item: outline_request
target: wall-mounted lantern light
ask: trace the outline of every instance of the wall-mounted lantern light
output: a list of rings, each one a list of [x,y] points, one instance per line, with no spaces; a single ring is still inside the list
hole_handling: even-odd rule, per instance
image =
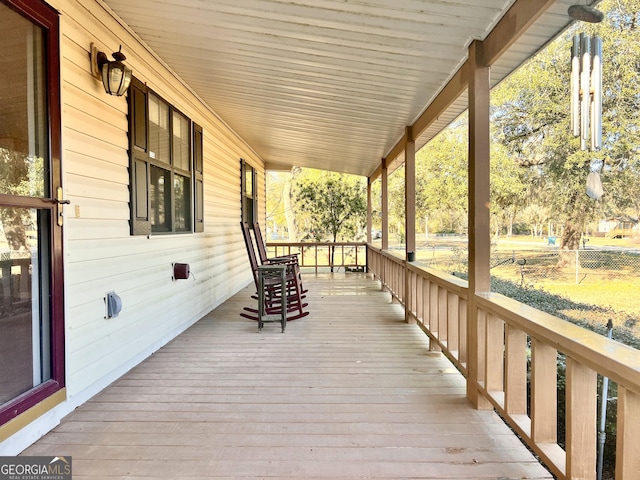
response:
[[[92,72],[95,77],[102,80],[105,91],[110,95],[121,96],[126,92],[132,77],[132,70],[122,62],[127,59],[124,54],[120,50],[112,54],[114,60],[110,61],[105,53],[98,50],[94,44],[91,44],[91,60]]]

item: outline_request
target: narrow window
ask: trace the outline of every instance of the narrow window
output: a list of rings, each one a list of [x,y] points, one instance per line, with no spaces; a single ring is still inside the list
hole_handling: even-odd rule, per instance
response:
[[[253,224],[257,221],[257,194],[256,190],[257,182],[257,171],[243,159],[241,159],[241,208],[242,210],[241,215],[243,223],[248,223],[251,228],[253,228]]]

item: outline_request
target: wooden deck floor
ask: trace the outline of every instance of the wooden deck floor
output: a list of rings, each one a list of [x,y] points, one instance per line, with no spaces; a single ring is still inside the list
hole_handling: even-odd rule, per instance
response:
[[[68,417],[56,429],[25,451],[24,455],[72,455],[74,479],[242,479],[246,478],[293,479],[531,479],[552,478],[493,412],[474,410],[464,397],[464,379],[442,355],[428,353],[426,337],[417,326],[405,324],[402,308],[390,302],[389,295],[381,292],[377,283],[361,274],[305,277],[311,316],[290,323],[283,335],[278,324],[266,324],[262,333],[257,333],[257,324],[238,315],[243,305],[250,305],[249,290],[241,292]]]

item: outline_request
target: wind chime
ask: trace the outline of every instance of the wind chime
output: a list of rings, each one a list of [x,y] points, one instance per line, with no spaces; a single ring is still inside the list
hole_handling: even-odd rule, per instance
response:
[[[589,37],[583,33],[574,37],[572,49],[571,94],[571,128],[574,136],[581,136],[581,149],[586,151],[589,146],[591,151],[596,151],[602,147],[602,40],[598,37]],[[598,480],[603,480],[604,449],[606,440],[606,426],[608,395],[608,378],[604,376],[601,399],[600,424],[597,439],[598,446],[596,471]],[[598,23],[604,19],[603,13],[591,6],[577,4],[570,6],[568,12],[571,17],[579,21]],[[600,178],[599,171],[591,171],[587,178],[586,194],[592,199],[599,200],[604,194]],[[612,324],[609,319],[608,328],[608,337],[611,338]],[[601,168],[605,165],[603,161]]]
[[[602,39],[596,36],[592,37],[583,33],[574,36],[572,50],[571,91],[571,126],[573,135],[581,137],[581,150],[598,151],[602,145]]]
[[[574,136],[581,136],[581,150],[587,150],[588,145],[591,151],[596,151],[602,147],[602,40],[598,37],[590,37],[584,34],[574,36],[572,50],[571,97],[571,128]],[[605,426],[606,426],[608,395],[608,378],[604,377],[601,399],[600,425],[597,438],[598,446],[596,471],[598,480],[602,480],[603,475],[604,450],[606,439]],[[593,7],[579,4],[570,6],[568,12],[570,16],[577,20],[593,23],[600,23],[604,18],[603,13]],[[586,194],[592,199],[599,200],[604,193],[598,171],[590,171],[587,180]],[[609,319],[608,327],[608,337],[611,338],[612,324]]]
[[[602,38],[595,36],[590,36],[582,33],[573,37],[571,56],[571,128],[573,135],[580,138],[581,150],[598,151],[602,146]],[[569,14],[578,20],[596,23],[602,20],[602,13],[590,7],[575,5],[569,8]],[[586,192],[589,197],[596,200],[600,199],[604,193],[599,171],[591,171],[587,178]]]

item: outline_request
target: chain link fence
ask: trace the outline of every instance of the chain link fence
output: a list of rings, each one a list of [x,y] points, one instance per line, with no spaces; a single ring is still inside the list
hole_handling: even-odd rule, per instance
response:
[[[580,284],[585,281],[591,283],[613,279],[632,279],[640,277],[640,251],[636,250],[601,249],[583,249],[574,251],[544,250],[514,251],[510,253],[495,251],[492,256],[492,265],[497,274],[501,269],[510,267],[512,271],[516,265],[519,274],[521,283],[528,285],[543,281]]]
[[[589,248],[571,251],[544,248],[542,249],[512,250],[502,250],[492,249],[491,258],[492,274],[518,281],[523,285],[534,285],[539,282],[548,281],[579,284],[587,280],[591,283],[601,280],[620,279],[632,279],[640,277],[640,249],[603,249]],[[436,244],[426,244],[419,249],[418,259],[427,266],[454,274],[466,274],[468,270],[468,250],[466,246],[444,246]]]

